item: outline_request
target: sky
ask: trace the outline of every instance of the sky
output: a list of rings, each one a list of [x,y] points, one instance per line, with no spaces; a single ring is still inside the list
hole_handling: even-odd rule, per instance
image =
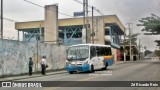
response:
[[[104,15],[107,15],[116,14],[119,18],[125,27],[127,28],[127,23],[133,23],[132,28],[132,33],[139,33],[141,34],[137,37],[139,38],[143,47],[145,46],[150,50],[158,49],[158,47],[156,47],[156,43],[153,41],[156,39],[160,39],[160,36],[147,36],[143,35],[143,32],[141,32],[142,27],[138,27],[135,25],[139,23],[138,21],[140,18],[150,16],[151,13],[155,14],[160,16],[160,0],[87,0],[89,1],[89,5],[93,6],[100,10]],[[27,2],[24,0],[3,0],[4,4],[4,16],[5,18],[9,18],[11,19],[19,22],[30,21],[44,20],[44,8],[39,7],[31,4]],[[73,12],[81,11],[83,10],[82,5],[76,2],[74,1],[76,0],[27,0],[42,6],[53,4],[58,4],[59,8],[59,12],[64,13],[68,15],[73,16]],[[16,39],[17,39],[17,32],[14,28],[14,23],[16,22],[4,20],[4,34],[5,38]],[[59,14],[59,18],[72,18],[61,14]],[[100,15],[99,13],[95,12],[95,15]],[[84,0],[78,0],[82,2]],[[91,9],[88,10],[91,11]]]

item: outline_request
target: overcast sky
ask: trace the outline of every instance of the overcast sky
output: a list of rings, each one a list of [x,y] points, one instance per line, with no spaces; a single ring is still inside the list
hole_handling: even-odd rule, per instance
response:
[[[143,17],[150,16],[151,13],[153,13],[157,15],[160,15],[160,0],[159,1],[157,0],[88,0],[90,5],[92,5],[99,9],[103,14],[108,15],[112,14],[116,14],[125,26],[127,27],[126,23],[133,23],[133,33],[141,33],[141,28],[135,25],[139,23],[138,20]],[[25,21],[29,21],[44,20],[44,8],[41,8],[26,2],[23,0],[3,0],[4,2],[4,17],[6,17],[20,22]],[[60,12],[73,16],[73,12],[78,11],[82,11],[82,5],[78,3],[73,0],[27,0],[36,3],[39,5],[44,6],[46,5],[58,3],[59,8],[59,12]],[[154,43],[155,38],[156,39],[160,39],[160,36],[147,36],[141,35],[137,38],[141,39],[141,43],[145,46],[150,50],[154,50],[156,47],[156,43]],[[17,38],[16,32],[14,28],[14,22],[7,21],[3,21],[5,22],[4,29],[4,33],[5,37],[8,37],[13,38],[13,37]],[[67,16],[59,14],[59,18],[72,18]],[[97,15],[101,15],[99,14],[95,12],[96,14]],[[80,0],[78,1],[82,1],[84,0]]]

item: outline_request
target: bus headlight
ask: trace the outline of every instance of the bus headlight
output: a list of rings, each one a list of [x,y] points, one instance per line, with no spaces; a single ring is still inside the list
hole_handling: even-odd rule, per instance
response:
[[[66,66],[70,66],[72,65],[68,62],[66,62]]]
[[[88,64],[88,61],[87,61],[83,64]]]

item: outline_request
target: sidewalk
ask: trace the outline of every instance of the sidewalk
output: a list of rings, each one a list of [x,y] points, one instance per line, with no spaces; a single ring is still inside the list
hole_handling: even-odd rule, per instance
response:
[[[20,76],[19,74],[18,76],[2,77],[2,78],[0,78],[0,81],[12,81],[12,80],[21,80],[21,79],[35,78],[36,77],[50,76],[50,75],[63,74],[63,73],[67,73],[67,71],[66,70],[59,70],[59,71],[50,71],[50,72],[46,72],[46,75],[41,75],[41,73],[33,73],[32,76],[30,76],[28,74],[22,75]],[[125,63],[124,61],[118,61],[118,62],[115,62],[115,64],[122,64]],[[126,61],[127,62],[127,61]]]
[[[118,61],[113,64],[121,64],[134,62],[136,61]]]
[[[28,75],[16,76],[6,77],[2,78],[4,77],[0,78],[0,81],[7,81],[18,80],[31,78],[40,77],[52,75],[61,74],[68,72],[65,70],[61,70],[63,71],[58,71],[46,72],[46,75],[41,75],[41,73],[32,74],[32,76],[30,76],[27,74]]]
[[[126,62],[123,61],[116,61],[115,64],[122,64]]]

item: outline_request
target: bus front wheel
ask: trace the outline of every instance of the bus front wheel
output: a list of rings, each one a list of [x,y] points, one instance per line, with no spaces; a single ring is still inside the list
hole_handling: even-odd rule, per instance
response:
[[[69,71],[69,74],[73,74],[73,71]]]
[[[94,67],[95,66],[91,65],[91,73],[95,72],[94,71]]]
[[[106,70],[107,70],[108,64],[109,63],[106,63],[104,68],[101,69]]]

